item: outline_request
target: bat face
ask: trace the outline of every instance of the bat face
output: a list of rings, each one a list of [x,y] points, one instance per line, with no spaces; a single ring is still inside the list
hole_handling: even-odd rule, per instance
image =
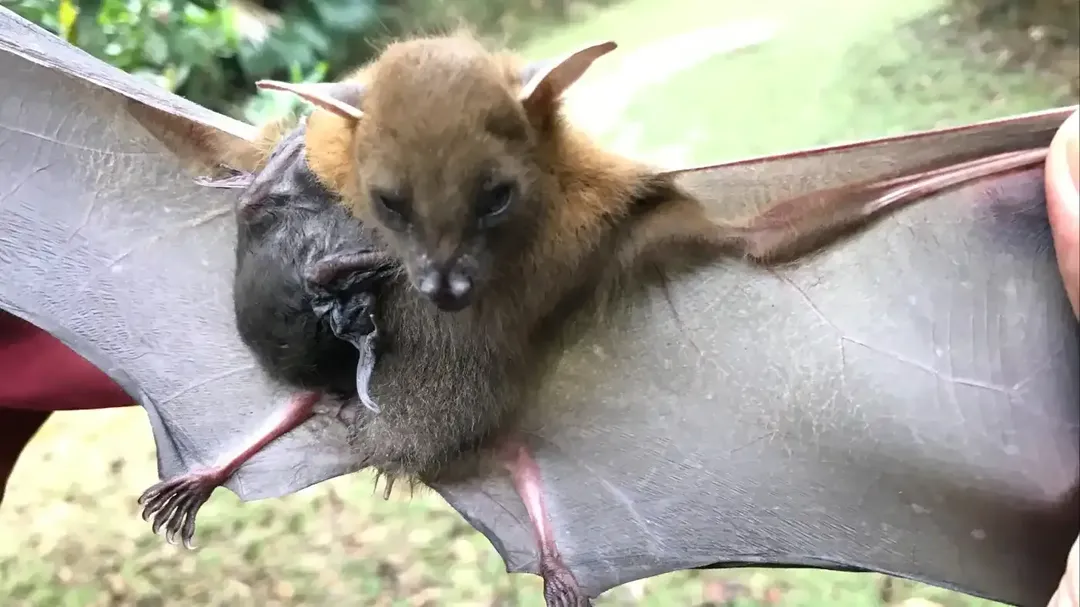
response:
[[[563,146],[551,138],[561,96],[597,59],[617,47],[613,41],[588,45],[559,59],[526,64],[510,54],[490,53],[470,35],[414,39],[390,44],[376,61],[345,81],[315,85],[260,81],[258,87],[292,92],[345,120],[315,138],[319,145],[309,145],[309,162],[332,183],[341,179],[357,187],[350,206],[364,220],[378,226],[408,273],[412,286],[444,311],[459,311],[473,304],[484,290],[501,277],[518,277],[536,267],[527,254],[532,240],[562,194],[555,164],[565,160]]]
[[[373,71],[358,132],[357,169],[367,211],[383,229],[391,246],[403,261],[413,286],[444,311],[459,311],[471,305],[508,268],[529,242],[529,235],[541,209],[533,140],[524,110],[514,96],[502,71],[483,50],[464,40],[450,39],[412,41],[390,48]]]

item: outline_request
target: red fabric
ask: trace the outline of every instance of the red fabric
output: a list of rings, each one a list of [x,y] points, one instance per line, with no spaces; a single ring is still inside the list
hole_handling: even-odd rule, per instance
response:
[[[98,409],[133,405],[132,399],[106,375],[54,337],[34,325],[0,310],[0,408],[25,409],[42,411]]]

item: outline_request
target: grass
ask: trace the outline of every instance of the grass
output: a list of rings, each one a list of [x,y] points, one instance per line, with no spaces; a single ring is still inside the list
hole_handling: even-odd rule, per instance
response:
[[[615,69],[618,58],[663,37],[741,20],[765,18],[775,20],[780,29],[772,40],[757,47],[713,57],[664,79],[661,85],[640,90],[621,117],[620,127],[597,134],[613,145],[626,144],[625,150],[663,163],[659,150],[681,147],[680,163],[709,163],[855,139],[882,136],[1020,113],[1070,103],[1058,97],[1053,84],[1032,73],[1009,73],[994,68],[997,57],[968,55],[934,38],[941,0],[850,2],[846,0],[757,0],[748,3],[725,0],[677,0],[678,9],[668,3],[643,0],[623,5],[579,26],[565,29],[536,43],[535,54],[554,53],[607,35],[616,39],[621,48],[598,63],[597,75]],[[656,69],[652,63],[643,63],[642,70]]]
[[[135,497],[156,479],[152,440],[142,411],[124,410],[57,414],[32,445],[13,476],[8,501],[0,512],[0,596],[10,606],[307,605],[541,605],[540,582],[532,576],[508,576],[493,548],[433,493],[397,494],[386,502],[373,492],[370,473],[336,479],[283,499],[243,504],[229,492],[218,491],[200,514],[199,551],[192,553],[164,544],[138,516]],[[599,63],[581,86],[590,86],[587,103],[602,103],[620,92],[604,79],[620,68],[618,59],[661,39],[745,17],[776,18],[781,28],[773,40],[759,47],[706,60],[634,95],[618,127],[597,134],[631,153],[658,159],[673,149],[679,162],[701,163],[986,118],[1059,104],[1034,74],[993,74],[985,61],[968,59],[932,44],[932,20],[910,28],[905,24],[936,9],[937,1],[757,0],[751,3],[722,0],[632,0],[535,39],[525,53],[537,57],[560,53],[582,42],[613,37],[622,48]],[[748,569],[722,572],[679,572],[613,589],[597,605],[721,605],[739,590],[737,605],[881,605],[882,575]],[[896,581],[893,603],[915,596],[957,607],[993,604],[924,586]],[[642,70],[660,69],[661,61],[641,65]]]

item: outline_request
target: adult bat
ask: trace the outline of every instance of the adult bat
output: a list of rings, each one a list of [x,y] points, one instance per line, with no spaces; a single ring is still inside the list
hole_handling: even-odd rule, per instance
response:
[[[540,463],[551,521],[563,558],[591,595],[637,578],[690,567],[754,565],[803,566],[881,571],[1019,605],[1039,605],[1053,593],[1068,547],[1080,528],[1080,425],[1077,327],[1058,277],[1044,207],[1041,165],[1032,165],[943,190],[917,190],[924,199],[800,265],[772,272],[725,264],[669,286],[588,331],[567,353],[522,430]],[[263,379],[232,327],[230,281],[235,233],[231,212],[235,193],[195,185],[192,170],[214,165],[214,139],[251,139],[254,129],[138,82],[5,11],[0,11],[0,73],[10,92],[0,104],[0,277],[0,308],[31,321],[95,364],[147,410],[157,446],[160,477],[169,479],[222,458],[268,424],[285,399]],[[722,216],[802,194],[869,191],[886,179],[895,191],[920,182],[919,174],[992,155],[1046,146],[1071,107],[985,123],[682,171],[680,180]],[[273,498],[356,469],[341,416],[320,415],[261,451],[226,483],[243,499]],[[493,543],[512,571],[535,572],[535,546],[523,507],[503,473],[493,473],[433,487]]]

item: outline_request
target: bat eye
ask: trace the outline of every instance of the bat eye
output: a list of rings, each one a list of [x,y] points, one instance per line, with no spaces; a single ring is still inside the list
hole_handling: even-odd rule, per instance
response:
[[[505,181],[503,182],[496,182],[482,190],[478,203],[478,214],[481,219],[491,219],[497,217],[505,212],[509,207],[513,199],[515,192],[514,183]]]
[[[408,218],[408,200],[403,196],[396,193],[380,189],[372,189],[370,193],[372,199],[378,207],[401,221],[406,221]]]

